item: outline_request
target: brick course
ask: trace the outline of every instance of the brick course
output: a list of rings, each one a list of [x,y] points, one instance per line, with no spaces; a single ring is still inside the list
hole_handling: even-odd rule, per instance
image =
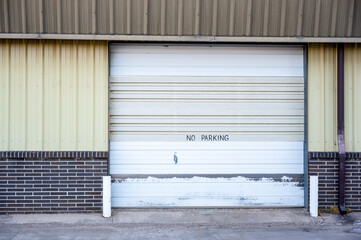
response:
[[[0,214],[25,213],[39,213],[100,212],[102,205],[102,176],[107,176],[108,152],[0,152]]]
[[[335,152],[327,153],[310,152],[308,156],[308,164],[309,176],[319,176],[319,209],[326,209],[332,206],[338,206],[338,168],[339,166],[338,153]],[[361,153],[347,153],[346,158],[346,169],[345,192],[345,205],[352,210],[361,210]]]
[[[0,214],[25,213],[39,213],[100,212],[102,205],[102,176],[107,176],[108,152],[0,152]],[[308,157],[309,176],[315,175],[319,176],[319,208],[324,209],[338,205],[338,152],[309,152]],[[345,198],[346,206],[353,210],[361,210],[361,153],[347,153],[346,164],[346,186]]]

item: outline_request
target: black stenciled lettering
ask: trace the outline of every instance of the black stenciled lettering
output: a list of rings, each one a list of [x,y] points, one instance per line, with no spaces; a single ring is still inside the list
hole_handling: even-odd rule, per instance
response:
[[[199,140],[204,141],[229,141],[229,135],[201,135],[201,139]]]
[[[195,141],[195,135],[187,135],[186,138],[187,141]]]

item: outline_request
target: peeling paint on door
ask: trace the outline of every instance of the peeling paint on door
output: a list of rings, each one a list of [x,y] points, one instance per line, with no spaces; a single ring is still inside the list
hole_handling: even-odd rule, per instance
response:
[[[277,180],[271,177],[254,178],[241,176],[233,177],[204,177],[200,176],[188,177],[173,177],[169,178],[153,177],[149,176],[144,178],[115,178],[112,185],[112,205],[126,207],[159,206],[187,206],[192,207],[205,206],[214,207],[237,206],[288,206],[290,207],[303,206],[303,194],[304,188],[302,183],[292,177],[284,176]]]

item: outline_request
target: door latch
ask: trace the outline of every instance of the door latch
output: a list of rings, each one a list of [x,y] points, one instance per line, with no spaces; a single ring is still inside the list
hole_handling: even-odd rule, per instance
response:
[[[174,163],[177,164],[178,162],[178,158],[176,154],[177,154],[175,151],[174,156]]]

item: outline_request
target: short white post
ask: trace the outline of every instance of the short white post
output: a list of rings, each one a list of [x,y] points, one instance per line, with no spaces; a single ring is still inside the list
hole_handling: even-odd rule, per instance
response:
[[[103,217],[107,218],[111,217],[111,176],[103,176]]]
[[[311,217],[317,217],[318,215],[318,176],[310,176],[310,213]]]

